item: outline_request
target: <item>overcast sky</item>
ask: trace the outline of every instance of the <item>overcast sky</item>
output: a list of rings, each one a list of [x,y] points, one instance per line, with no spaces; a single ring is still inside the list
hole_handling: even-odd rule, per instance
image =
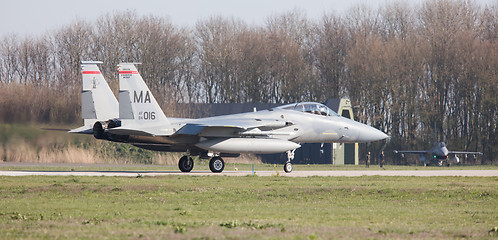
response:
[[[69,24],[78,19],[87,20],[93,23],[99,16],[116,11],[134,10],[140,15],[147,15],[152,14],[159,17],[167,17],[176,26],[194,25],[196,21],[215,15],[239,18],[250,24],[263,24],[266,18],[274,14],[280,14],[297,9],[304,12],[309,19],[318,19],[325,13],[332,12],[338,14],[346,13],[348,9],[359,4],[364,4],[375,9],[392,0],[140,0],[82,0],[78,1],[70,0],[6,0],[1,4],[0,23],[0,36],[10,33],[15,33],[21,35],[39,35]],[[474,0],[482,4],[492,4],[497,0]],[[423,0],[406,1],[414,5],[420,4]]]

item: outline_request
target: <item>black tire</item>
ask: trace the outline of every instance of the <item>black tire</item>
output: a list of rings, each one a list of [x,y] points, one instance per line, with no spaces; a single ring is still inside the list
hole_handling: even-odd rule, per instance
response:
[[[214,173],[220,173],[224,170],[225,164],[222,158],[220,157],[214,157],[210,159],[209,166],[210,170]]]
[[[284,164],[284,170],[287,174],[288,173],[292,172],[292,164],[289,162],[288,162]]]
[[[193,169],[194,165],[194,162],[192,158],[190,157],[189,159],[187,156],[183,156],[179,161],[178,165],[180,170],[183,172],[189,172]]]

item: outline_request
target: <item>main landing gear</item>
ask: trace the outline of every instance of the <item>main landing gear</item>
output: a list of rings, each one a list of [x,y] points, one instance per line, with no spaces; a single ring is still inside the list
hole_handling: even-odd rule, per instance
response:
[[[287,174],[288,173],[292,172],[292,167],[291,160],[295,159],[294,158],[295,149],[293,150],[291,150],[287,151],[287,155],[288,159],[286,163],[284,165],[284,170]]]
[[[217,156],[216,156],[210,159],[209,166],[210,170],[214,173],[221,173],[224,169],[225,165],[224,161],[221,157]]]
[[[182,172],[189,172],[193,169],[194,163],[193,159],[188,155],[181,157],[178,164],[179,167]]]
[[[181,158],[180,159],[178,164],[179,168],[182,172],[189,172],[193,169],[194,165],[194,161],[193,160],[190,156],[189,152],[187,150],[187,155],[186,155]],[[220,173],[224,170],[225,164],[224,160],[220,157],[219,156],[215,156],[210,159],[209,166],[210,170],[214,173]]]

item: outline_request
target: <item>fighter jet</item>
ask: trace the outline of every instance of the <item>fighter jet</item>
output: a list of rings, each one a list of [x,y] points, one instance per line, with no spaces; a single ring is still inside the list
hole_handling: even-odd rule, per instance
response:
[[[179,167],[182,172],[190,172],[195,166],[191,156],[199,156],[203,158],[211,158],[209,163],[210,171],[219,173],[223,171],[225,164],[222,157],[227,156],[233,157],[245,153],[265,154],[287,152],[288,161],[284,164],[284,171],[288,173],[292,171],[291,161],[294,156],[294,151],[304,143],[339,143],[368,142],[386,139],[388,136],[379,130],[358,122],[340,116],[323,104],[311,102],[297,103],[260,111],[197,119],[175,118],[167,118],[139,73],[134,63],[122,63],[118,65],[119,77],[119,119],[114,118],[104,121],[96,121],[92,128],[93,135],[98,139],[127,143],[149,150],[186,153],[179,161]]]
[[[431,155],[432,159],[430,163],[440,166],[444,165],[444,163],[449,167],[450,163],[459,164],[460,162],[459,158],[458,158],[457,154],[476,155],[482,155],[482,152],[477,152],[455,151],[450,151],[448,150],[445,142],[437,142],[437,135],[435,131],[435,141],[434,145],[431,149],[427,150],[394,150],[394,153],[400,153],[404,158],[404,154],[417,154],[421,155],[425,164],[425,155]]]

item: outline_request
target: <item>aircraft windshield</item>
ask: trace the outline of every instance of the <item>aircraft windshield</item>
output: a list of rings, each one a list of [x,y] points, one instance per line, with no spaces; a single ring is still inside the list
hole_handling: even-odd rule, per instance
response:
[[[311,102],[304,102],[306,103],[301,103],[285,105],[278,108],[289,110],[304,112],[318,115],[327,116],[339,116],[338,114],[323,104]]]

